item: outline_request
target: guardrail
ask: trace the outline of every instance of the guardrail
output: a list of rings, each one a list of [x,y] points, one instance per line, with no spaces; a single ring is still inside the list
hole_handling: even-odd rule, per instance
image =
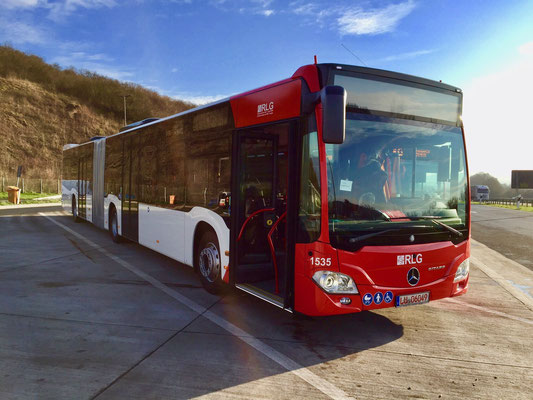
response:
[[[517,202],[516,199],[492,199],[490,200],[485,200],[481,203],[484,204],[490,204],[505,205],[516,206]],[[522,199],[520,202],[520,206],[533,206],[533,199]]]

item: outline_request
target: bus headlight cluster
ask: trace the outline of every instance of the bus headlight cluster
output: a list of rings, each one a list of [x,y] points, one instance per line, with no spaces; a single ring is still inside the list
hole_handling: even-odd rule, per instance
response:
[[[339,273],[330,271],[316,271],[313,276],[313,280],[324,290],[328,293],[335,294],[355,294],[359,293],[357,288],[352,278],[344,274]]]
[[[464,279],[468,276],[469,272],[469,258],[467,258],[460,264],[457,270],[455,275],[454,282],[458,282]]]

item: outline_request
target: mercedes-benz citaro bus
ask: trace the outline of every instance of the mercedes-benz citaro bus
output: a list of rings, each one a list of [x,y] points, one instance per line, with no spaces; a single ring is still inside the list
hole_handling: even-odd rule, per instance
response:
[[[468,287],[470,244],[470,197],[463,127],[461,120],[462,90],[443,83],[389,71],[338,64],[318,64],[300,67],[291,78],[172,116],[129,126],[112,136],[96,139],[81,145],[65,145],[63,169],[63,203],[76,220],[83,219],[109,231],[114,242],[126,238],[195,268],[205,289],[215,293],[228,284],[286,310],[314,316],[322,316],[418,304],[466,293]]]

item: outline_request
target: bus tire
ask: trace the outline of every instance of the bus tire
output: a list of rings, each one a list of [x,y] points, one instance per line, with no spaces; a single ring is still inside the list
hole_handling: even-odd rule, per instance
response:
[[[118,228],[118,218],[117,213],[115,207],[111,207],[110,209],[109,216],[109,232],[112,239],[114,243],[120,243],[121,239],[121,236],[119,235]]]
[[[81,222],[81,220],[79,216],[78,215],[78,211],[77,204],[75,196],[72,196],[72,213],[74,222],[77,223]]]
[[[196,265],[199,278],[205,290],[212,294],[218,295],[222,293],[223,288],[223,284],[221,280],[221,259],[218,240],[216,235],[213,231],[209,230],[204,232],[200,240],[195,256]]]

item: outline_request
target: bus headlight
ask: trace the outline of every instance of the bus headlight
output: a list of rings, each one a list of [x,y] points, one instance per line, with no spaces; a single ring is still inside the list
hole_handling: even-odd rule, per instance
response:
[[[328,293],[335,294],[359,294],[358,290],[352,278],[344,274],[339,273],[330,271],[316,271],[313,276],[313,280],[324,290]]]
[[[464,279],[468,276],[469,272],[469,258],[467,258],[460,264],[457,270],[455,275],[454,282],[458,282]]]

